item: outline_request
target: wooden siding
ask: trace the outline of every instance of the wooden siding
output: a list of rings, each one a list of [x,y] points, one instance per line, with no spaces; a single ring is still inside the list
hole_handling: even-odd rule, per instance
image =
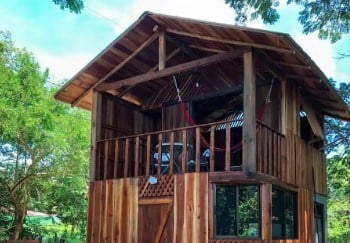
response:
[[[175,193],[174,204],[175,208],[174,217],[174,238],[173,242],[199,242],[203,243],[208,242],[208,208],[208,186],[208,173],[188,173],[188,174],[175,175]]]
[[[88,226],[87,229],[87,242],[95,243],[102,242],[126,242],[135,243],[137,242],[138,198],[138,178],[126,178],[128,179],[116,180],[97,181],[90,183],[89,200]]]

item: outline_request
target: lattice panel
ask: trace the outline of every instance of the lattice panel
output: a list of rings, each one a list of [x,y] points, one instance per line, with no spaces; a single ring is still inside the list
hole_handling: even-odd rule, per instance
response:
[[[172,175],[163,175],[159,176],[153,176],[158,179],[156,184],[150,184],[149,179],[149,177],[143,177],[139,178],[139,198],[154,197],[169,196],[173,196],[174,194],[174,176]]]

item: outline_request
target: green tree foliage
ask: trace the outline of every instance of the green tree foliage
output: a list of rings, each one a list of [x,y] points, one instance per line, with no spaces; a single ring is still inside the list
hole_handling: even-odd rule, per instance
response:
[[[59,5],[62,10],[67,9],[68,9],[72,12],[76,13],[80,13],[84,7],[83,1],[81,0],[53,0],[54,4]]]
[[[63,216],[64,221],[77,227],[81,225],[80,221],[85,223],[86,203],[89,145],[89,116],[86,111],[76,110],[71,110],[68,106],[53,99],[53,93],[56,88],[47,85],[48,71],[42,71],[32,55],[25,50],[15,48],[8,33],[0,32],[0,175],[0,236],[10,236],[14,239],[18,239],[22,235],[27,209],[44,211],[50,213],[54,207]],[[69,200],[65,201],[62,195],[59,199],[56,194],[65,194]],[[74,178],[74,184],[64,182],[70,178]],[[68,213],[69,217],[65,218],[64,214]],[[75,194],[79,191],[80,198]],[[71,209],[67,206],[71,202]],[[70,217],[75,218],[74,220],[68,219]]]
[[[328,234],[329,242],[347,242],[350,238],[350,184],[349,180],[350,176],[350,156],[343,157],[339,156],[335,156],[327,161],[328,179],[328,191],[329,195],[328,202]]]
[[[333,119],[327,119],[326,130],[328,143],[327,150],[330,153],[336,153],[336,155],[327,160],[328,192],[328,234],[329,242],[347,242],[350,238],[350,184],[349,180],[350,176],[350,122],[346,122]],[[345,101],[350,105],[350,83],[341,83],[338,88],[338,91]]]
[[[302,24],[304,33],[308,34],[309,33],[318,32],[318,36],[322,39],[329,39],[333,42],[335,42],[341,38],[343,34],[348,34],[350,30],[350,0],[345,0],[287,0],[287,4],[295,4],[300,5],[304,8],[299,13],[298,21]],[[250,19],[256,19],[260,16],[265,24],[273,24],[278,21],[280,16],[277,8],[280,4],[281,0],[224,0],[228,5],[233,8],[236,14],[236,21],[239,23],[243,23]]]

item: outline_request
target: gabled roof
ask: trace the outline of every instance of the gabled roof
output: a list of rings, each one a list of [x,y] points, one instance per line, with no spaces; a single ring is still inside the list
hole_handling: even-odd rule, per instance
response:
[[[209,22],[145,12],[140,18],[70,80],[56,93],[55,98],[75,106],[91,110],[92,90],[102,83],[108,83],[120,80],[128,80],[132,77],[150,72],[156,71],[158,67],[158,30],[166,31],[167,68],[186,62],[242,48],[252,48],[257,57],[256,67],[258,72],[259,79],[265,80],[277,77],[278,79],[296,83],[300,89],[301,94],[306,97],[326,115],[343,119],[350,120],[350,109],[341,98],[324,74],[294,40],[287,34]],[[215,77],[210,69],[202,70],[196,75],[202,79],[205,84],[201,89],[188,89],[185,95],[191,96],[205,92],[229,89],[241,81],[242,77],[242,63],[233,60],[220,64],[215,64],[213,68],[217,70]],[[161,98],[160,94],[170,88],[172,77],[163,77],[155,80],[134,85],[130,85],[126,82],[109,92],[143,107],[150,107]],[[194,71],[187,76],[193,79]],[[184,85],[190,83],[184,80]]]

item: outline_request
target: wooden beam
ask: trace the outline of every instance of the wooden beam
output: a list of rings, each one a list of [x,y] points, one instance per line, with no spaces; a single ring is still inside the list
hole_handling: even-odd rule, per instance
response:
[[[191,48],[201,50],[209,52],[220,53],[226,52],[228,50],[224,50],[213,48],[203,47],[203,46],[191,44],[191,45],[188,46]]]
[[[221,43],[237,45],[241,46],[254,47],[258,48],[271,50],[285,53],[289,53],[294,54],[295,52],[294,50],[282,48],[264,44],[252,43],[242,41],[238,41],[229,39],[225,39],[220,37],[206,36],[206,35],[189,32],[170,28],[166,28],[166,31],[170,33],[196,38],[205,40],[218,42]]]
[[[108,73],[97,82],[94,84],[89,88],[81,95],[78,98],[72,102],[71,106],[73,107],[79,104],[93,89],[105,81],[110,77],[116,72],[126,65],[127,63],[137,55],[146,47],[150,44],[158,37],[158,33],[155,33],[146,41],[130,55],[120,63]]]
[[[91,138],[90,159],[90,181],[92,182],[96,180],[96,174],[95,172],[97,160],[97,143],[101,138],[101,120],[102,116],[101,115],[102,96],[99,92],[94,92],[93,95],[92,103],[91,122]]]
[[[280,65],[287,66],[291,67],[304,69],[311,70],[311,67],[308,65],[299,64],[295,64],[291,63],[283,62],[274,61],[275,64]]]
[[[166,32],[160,32],[158,37],[159,41],[159,55],[158,68],[159,70],[163,70],[166,66]]]
[[[138,84],[149,81],[169,76],[181,72],[185,72],[195,68],[199,68],[228,60],[239,57],[244,53],[245,49],[241,49],[223,53],[217,54],[212,56],[206,57],[185,63],[170,67],[164,69],[159,71],[155,71],[125,79],[109,83],[100,84],[100,85],[96,87],[96,91],[105,91],[111,89],[116,89],[124,86],[128,86]]]
[[[244,65],[244,73],[243,108],[244,112],[243,133],[243,168],[247,174],[256,172],[256,93],[255,70],[253,56],[252,52],[248,52],[243,55]]]
[[[121,98],[122,97],[128,92],[136,86],[137,85],[135,85],[127,87],[125,90],[124,90],[118,94],[117,95],[118,98]],[[181,50],[181,48],[177,48],[166,57],[166,61],[170,60],[173,57]],[[156,65],[149,70],[148,72],[154,71],[158,69],[159,65],[158,64]]]

